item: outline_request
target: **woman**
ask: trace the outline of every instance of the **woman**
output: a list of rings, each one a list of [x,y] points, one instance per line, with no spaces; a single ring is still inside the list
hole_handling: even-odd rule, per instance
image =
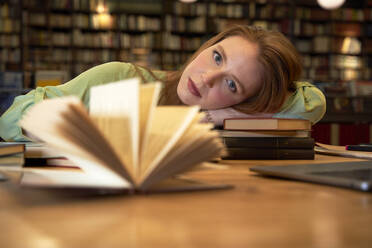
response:
[[[256,27],[236,25],[220,33],[203,44],[181,69],[175,72],[153,71],[133,65],[129,63],[113,62],[97,66],[81,74],[65,84],[54,87],[39,87],[23,96],[18,96],[11,107],[6,111],[0,119],[0,136],[5,140],[9,141],[13,140],[17,141],[26,139],[17,123],[25,111],[34,104],[44,99],[66,95],[75,95],[81,98],[85,105],[88,106],[90,87],[133,77],[140,77],[143,82],[161,81],[165,84],[158,104],[166,105],[175,104],[200,105],[203,110],[207,111],[208,121],[220,124],[223,119],[229,117],[262,116],[309,119],[313,123],[319,121],[325,113],[325,98],[319,89],[308,83],[298,81],[301,74],[301,62],[297,51],[287,38],[278,32],[264,30]]]

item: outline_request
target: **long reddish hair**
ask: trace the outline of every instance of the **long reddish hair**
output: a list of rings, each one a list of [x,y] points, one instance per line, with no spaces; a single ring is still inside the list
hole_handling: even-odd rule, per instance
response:
[[[293,45],[284,35],[277,31],[269,31],[258,27],[245,25],[234,25],[229,28],[221,32],[204,43],[188,60],[179,70],[168,73],[168,77],[165,83],[160,99],[160,104],[167,105],[182,104],[177,94],[177,86],[182,74],[184,70],[202,51],[228,37],[235,36],[239,36],[244,38],[253,43],[258,45],[259,49],[258,61],[261,67],[260,76],[262,86],[256,95],[247,99],[241,103],[231,106],[235,109],[245,113],[270,113],[277,112],[285,101],[287,94],[295,89],[295,81],[298,81],[302,73],[302,69],[300,56]]]

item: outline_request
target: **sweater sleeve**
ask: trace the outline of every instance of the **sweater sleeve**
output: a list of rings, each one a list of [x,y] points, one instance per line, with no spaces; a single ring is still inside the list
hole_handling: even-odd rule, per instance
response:
[[[111,62],[96,66],[82,73],[73,79],[59,86],[54,86],[38,87],[27,94],[16,97],[13,103],[10,107],[0,118],[0,136],[7,141],[23,141],[28,139],[23,134],[18,122],[31,106],[45,99],[69,95],[74,95],[80,98],[84,104],[88,107],[90,92],[89,90],[92,86],[104,84],[134,77],[139,77],[143,80],[151,81],[155,80],[154,73],[141,69],[136,68],[133,64],[120,62]],[[162,73],[157,76],[162,76]]]
[[[285,103],[282,108],[280,112],[276,113],[273,117],[280,118],[297,118],[310,120],[312,124],[317,123],[324,115],[326,111],[326,100],[324,95],[321,90],[309,83],[305,82],[298,82],[296,91],[289,98]]]

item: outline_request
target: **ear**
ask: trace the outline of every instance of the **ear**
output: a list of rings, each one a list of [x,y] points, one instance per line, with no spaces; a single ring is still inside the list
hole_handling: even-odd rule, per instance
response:
[[[210,122],[214,123],[215,126],[219,126],[223,125],[223,121],[224,119],[233,118],[252,118],[256,117],[267,118],[272,117],[274,113],[263,113],[247,114],[236,110],[230,107],[228,108],[213,110],[205,110],[206,116],[203,120],[203,122]]]

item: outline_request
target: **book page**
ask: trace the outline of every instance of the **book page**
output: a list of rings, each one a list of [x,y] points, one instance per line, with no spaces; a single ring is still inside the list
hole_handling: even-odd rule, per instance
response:
[[[148,141],[144,147],[144,152],[145,156],[141,162],[141,180],[147,176],[168,153],[181,137],[187,129],[194,119],[194,118],[198,113],[199,107],[195,106],[191,107],[179,106],[162,106],[156,108],[155,113],[150,130]]]
[[[165,179],[188,170],[202,162],[216,158],[225,154],[225,147],[219,138],[218,140],[218,133],[214,131],[210,131],[208,128],[197,125],[192,128],[187,131],[187,132],[179,141],[169,154],[146,178],[141,185],[142,188],[148,188],[157,183]]]
[[[132,178],[134,177],[136,167],[138,163],[139,145],[139,79],[135,78],[127,80],[93,87],[92,86],[90,100],[90,114],[103,134],[110,143],[122,162],[129,172]]]
[[[44,141],[52,148],[57,150],[60,155],[69,158],[79,166],[86,173],[116,174],[128,181],[131,181],[130,176],[122,166],[120,160],[111,148],[109,144],[101,134],[90,118],[86,110],[79,99],[73,96],[48,99],[37,104],[26,113],[20,122],[21,126],[27,131]],[[82,159],[85,163],[79,163]]]
[[[142,159],[143,155],[143,145],[147,142],[149,130],[150,129],[153,117],[153,113],[156,107],[158,100],[161,88],[161,83],[150,83],[152,84],[141,85],[140,90],[140,98],[139,96],[140,103],[139,126],[139,130],[140,134],[139,135],[140,139],[139,146],[139,165]],[[140,170],[139,166],[138,166],[135,172],[136,173],[135,177],[138,177]]]
[[[90,188],[96,188],[123,189],[132,188],[131,184],[122,180],[117,177],[106,174],[96,175],[88,175],[83,171],[76,169],[63,169],[25,168],[20,179],[20,184],[23,186],[46,187],[51,188],[73,188],[77,187]]]

